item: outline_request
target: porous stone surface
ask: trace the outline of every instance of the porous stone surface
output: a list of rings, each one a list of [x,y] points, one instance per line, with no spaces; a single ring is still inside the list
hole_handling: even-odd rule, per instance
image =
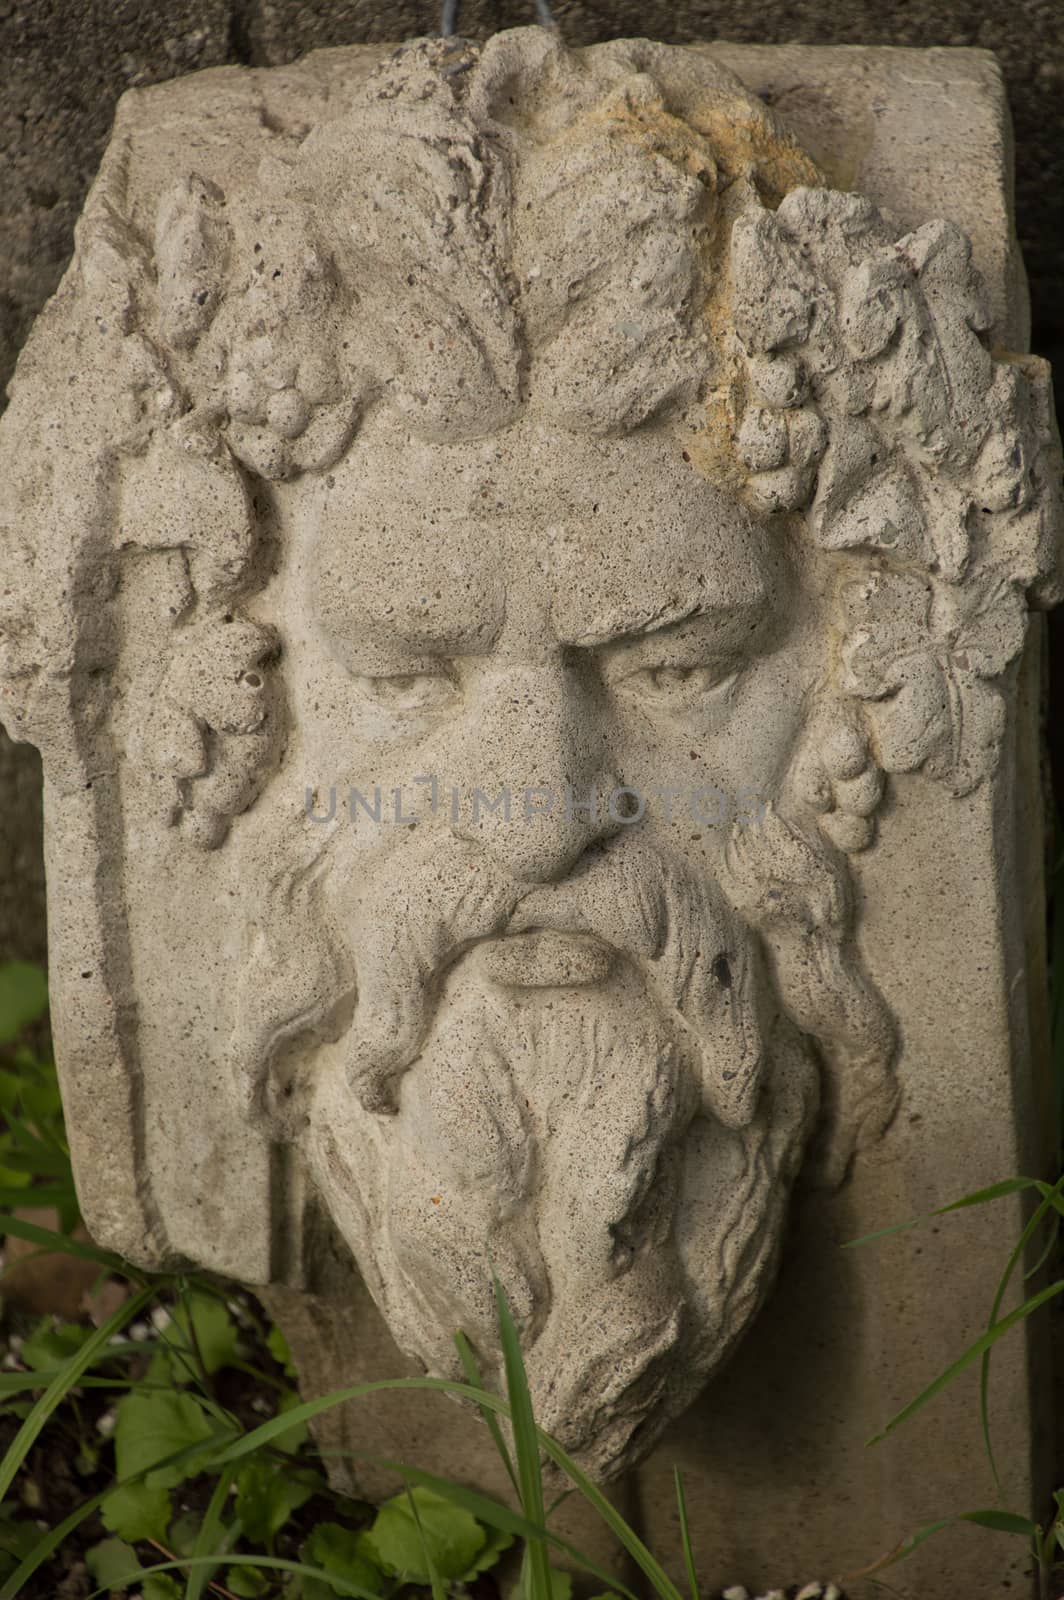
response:
[[[911,56],[684,49],[632,40],[572,52],[547,31],[330,53],[272,71],[221,70],[128,95],[79,226],[77,257],[24,352],[4,425],[4,721],[41,748],[45,768],[54,1023],[81,1198],[94,1236],[150,1266],[192,1260],[267,1288],[313,1387],[334,1388],[397,1362],[460,1378],[455,1327],[499,1380],[494,1275],[514,1315],[540,1421],[598,1477],[624,1478],[647,1519],[665,1526],[665,1455],[687,1466],[711,1584],[734,1572],[774,1582],[763,1512],[785,1476],[792,1503],[787,1575],[865,1562],[953,1478],[950,1453],[864,1505],[845,1532],[809,1506],[861,1480],[854,1449],[914,1374],[892,1339],[938,1306],[921,1265],[840,1267],[835,1242],[1036,1160],[1037,939],[1002,886],[1026,871],[1037,914],[1037,813],[1022,670],[1029,612],[1060,596],[1060,478],[1046,364],[1026,355],[1021,273],[1008,227],[1007,146],[998,81],[978,55],[921,57],[920,84],[950,91],[933,143],[912,138]],[[808,1448],[805,1403],[830,1409],[814,1348],[779,1363],[770,1288],[785,1253],[784,1297],[848,1364],[832,1448]],[[460,1423],[435,1428],[421,1463],[484,1478],[488,1453]],[[960,1340],[986,1273],[965,1277],[937,1332]],[[1012,1406],[1016,1493],[1030,1499],[1026,1408]],[[805,145],[757,94],[772,80],[795,103]],[[801,1173],[797,1250],[782,1252],[791,1187]],[[333,1437],[368,1444],[362,1411],[336,1416]],[[1014,1400],[1028,1379],[1022,1346],[1001,1389]],[[782,1379],[805,1387],[768,1417],[764,1401]],[[987,1253],[1008,1237],[1014,1212],[984,1230]],[[728,1359],[746,1378],[705,1387]],[[885,1347],[861,1320],[871,1300]]]
[[[0,385],[5,385],[33,318],[57,285],[73,246],[73,226],[109,134],[116,99],[125,90],[225,62],[260,66],[284,64],[313,49],[431,34],[438,28],[440,7],[424,0],[375,0],[375,4],[339,5],[323,0],[183,0],[160,7],[149,0],[8,0],[0,9],[0,57],[5,63],[0,129]],[[1064,345],[1064,37],[1053,0],[889,0],[833,6],[766,0],[754,10],[737,0],[717,4],[583,0],[558,0],[553,9],[567,40],[577,45],[639,33],[680,45],[717,37],[741,43],[974,48],[993,52],[1004,73],[1017,128],[1017,228],[1031,283],[1035,347],[1056,363]],[[41,930],[44,918],[39,831],[14,819],[0,874],[0,923]],[[459,29],[475,39],[531,20],[531,6],[504,0],[463,0]],[[0,784],[28,784],[35,767],[0,743]],[[799,85],[782,105],[793,118],[804,95]],[[1062,676],[1057,648],[1053,673]]]

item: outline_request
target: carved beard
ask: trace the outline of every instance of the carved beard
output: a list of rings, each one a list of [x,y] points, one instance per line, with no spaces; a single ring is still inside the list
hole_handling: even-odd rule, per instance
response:
[[[257,1045],[244,1059],[259,1070],[285,1039],[312,1029],[335,1040],[318,1061],[302,1143],[311,1173],[400,1345],[437,1373],[458,1374],[451,1335],[461,1326],[478,1347],[490,1377],[496,1350],[491,1274],[499,1276],[518,1324],[539,1420],[600,1477],[630,1466],[719,1366],[768,1291],[782,1230],[784,1205],[817,1104],[817,1066],[786,1011],[817,1036],[830,1074],[854,1058],[883,1067],[882,1011],[848,953],[848,898],[839,866],[773,814],[730,846],[725,883],[743,918],[716,885],[631,834],[591,851],[565,883],[528,889],[478,847],[430,835],[368,871],[349,830],[338,829],[310,867],[285,879],[289,946],[307,951],[290,919],[335,932],[311,945],[330,962],[305,965],[284,1010],[269,1002],[257,1015]],[[554,937],[585,979],[601,955],[599,981],[536,984],[536,961],[559,960]],[[754,924],[773,921],[778,1006]],[[529,946],[523,983],[496,981],[508,972],[522,933]],[[829,1108],[845,1098],[829,1086]]]

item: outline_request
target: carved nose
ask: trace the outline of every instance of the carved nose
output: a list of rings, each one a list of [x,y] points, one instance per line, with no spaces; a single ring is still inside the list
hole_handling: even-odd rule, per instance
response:
[[[549,667],[515,667],[497,674],[478,701],[477,736],[464,750],[466,769],[461,775],[459,816],[450,825],[457,836],[479,843],[504,863],[519,881],[550,882],[565,875],[588,846],[615,832],[622,823],[610,815],[609,801],[619,782],[610,769],[604,743],[601,711],[575,671],[560,664]]]

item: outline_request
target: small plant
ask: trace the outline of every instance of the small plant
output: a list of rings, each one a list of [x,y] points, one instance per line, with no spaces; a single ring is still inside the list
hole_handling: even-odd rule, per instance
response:
[[[997,1342],[1064,1292],[1064,1279],[1056,1280],[1027,1298],[1003,1316],[1001,1312],[1008,1290],[1040,1231],[1049,1224],[1049,1240],[1039,1259],[1026,1275],[1029,1279],[1040,1271],[1054,1249],[1064,1213],[1064,1175],[1053,1185],[1027,1177],[1011,1178],[958,1199],[922,1217],[897,1224],[850,1242],[849,1249],[916,1227],[924,1221],[1026,1192],[1038,1193],[1039,1201],[1013,1248],[995,1290],[985,1331],[868,1442],[876,1446],[930,1402],[963,1372],[978,1362],[980,1367],[980,1416],[986,1453],[999,1493],[1002,1486],[993,1449],[989,1416],[990,1357]],[[934,1521],[917,1530],[891,1552],[852,1577],[870,1577],[906,1558],[928,1538],[962,1521],[1023,1538],[1029,1544],[1039,1581],[1039,1600],[1050,1600],[1050,1584],[1058,1550],[1064,1553],[1064,1489],[1055,1494],[1052,1514],[1043,1525],[1022,1514],[999,1508],[966,1511]]]

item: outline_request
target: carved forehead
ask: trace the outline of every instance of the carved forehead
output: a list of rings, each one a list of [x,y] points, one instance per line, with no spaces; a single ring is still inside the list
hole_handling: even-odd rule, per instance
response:
[[[589,645],[702,610],[763,608],[773,587],[777,540],[730,493],[704,480],[685,457],[681,435],[672,431],[599,441],[525,425],[489,440],[449,447],[388,433],[363,442],[330,478],[314,519],[309,564],[312,599],[323,623],[345,629],[353,621],[444,646],[486,648],[502,622],[509,592],[544,606],[559,640]]]

